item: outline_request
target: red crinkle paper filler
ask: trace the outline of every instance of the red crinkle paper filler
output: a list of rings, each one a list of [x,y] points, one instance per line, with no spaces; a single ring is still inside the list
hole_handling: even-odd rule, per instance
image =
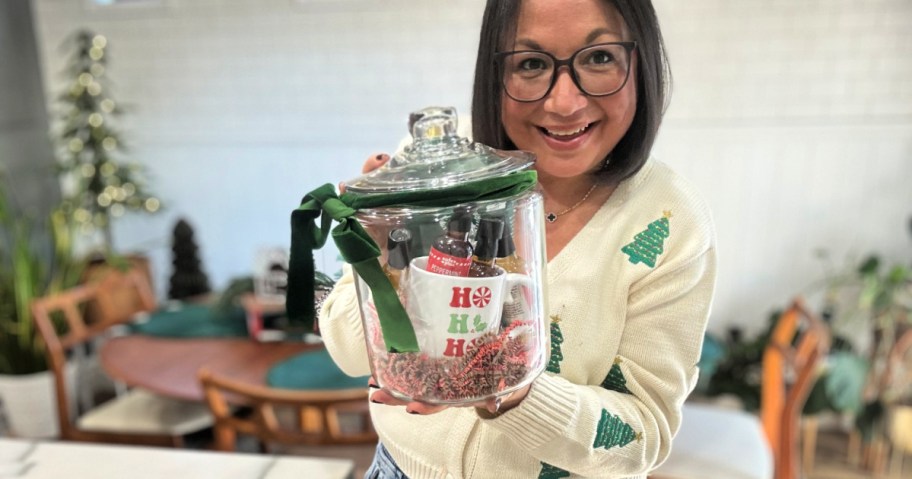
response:
[[[402,393],[415,400],[442,401],[453,401],[479,399],[494,395],[502,390],[518,384],[526,377],[531,369],[532,356],[529,351],[530,333],[525,332],[511,336],[512,331],[520,326],[530,326],[532,322],[516,320],[498,333],[490,332],[478,337],[468,345],[464,356],[457,358],[431,358],[425,353],[390,353],[376,356],[375,371],[379,373],[379,381],[384,388]]]

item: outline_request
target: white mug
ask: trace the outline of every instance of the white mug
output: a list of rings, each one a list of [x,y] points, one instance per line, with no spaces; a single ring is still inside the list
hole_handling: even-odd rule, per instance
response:
[[[501,274],[491,277],[459,277],[443,275],[426,271],[427,256],[413,259],[409,266],[409,273],[406,279],[404,304],[414,327],[421,351],[432,357],[462,357],[474,339],[490,332],[496,334],[501,330],[501,320],[505,305],[510,306],[513,301],[527,301],[526,296],[509,294],[519,285],[532,286],[531,277],[521,274],[507,273],[499,267]]]

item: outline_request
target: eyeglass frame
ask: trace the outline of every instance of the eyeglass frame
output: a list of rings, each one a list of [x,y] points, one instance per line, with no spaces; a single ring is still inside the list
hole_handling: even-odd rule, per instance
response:
[[[525,103],[537,102],[547,97],[553,89],[558,77],[558,72],[562,66],[566,66],[574,84],[583,94],[593,97],[606,97],[617,93],[623,89],[629,80],[632,55],[637,47],[637,41],[623,41],[621,42],[608,42],[590,45],[580,48],[569,57],[564,59],[559,59],[549,52],[542,50],[519,50],[503,52],[495,52],[495,65],[498,69],[501,86],[505,94],[515,101]],[[600,94],[592,94],[582,87],[573,63],[576,57],[585,50],[604,45],[620,45],[624,48],[628,58],[628,64],[624,80],[618,88],[610,93]],[[542,96],[533,100],[521,100],[513,97],[508,90],[504,76],[503,59],[516,53],[538,53],[543,54],[551,58],[553,62],[550,84]]]

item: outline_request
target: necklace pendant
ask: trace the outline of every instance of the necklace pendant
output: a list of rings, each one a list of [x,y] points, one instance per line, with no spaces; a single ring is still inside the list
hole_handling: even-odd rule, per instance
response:
[[[596,180],[582,198],[573,205],[566,209],[558,213],[550,212],[546,213],[546,218],[549,223],[554,223],[558,217],[567,213],[568,213],[576,208],[586,201],[599,184]]]

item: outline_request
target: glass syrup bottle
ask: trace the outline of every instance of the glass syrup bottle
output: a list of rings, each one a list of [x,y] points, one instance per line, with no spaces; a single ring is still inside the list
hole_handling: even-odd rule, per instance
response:
[[[401,278],[409,264],[411,259],[408,243],[411,239],[411,233],[406,228],[398,228],[392,230],[389,234],[387,240],[387,248],[388,252],[386,264],[383,267],[383,271],[389,279],[394,289],[398,291]]]
[[[529,293],[523,285],[516,285],[510,291],[506,292],[509,300],[505,302],[501,318],[501,326],[505,328],[515,321],[528,321],[531,317]],[[502,235],[498,244],[496,265],[509,273],[520,274],[528,274],[525,261],[516,254],[516,250],[509,224],[505,224]]]
[[[497,218],[489,217],[483,217],[480,221],[477,230],[474,254],[469,272],[469,277],[487,277],[496,276],[502,274],[502,270],[494,266],[496,256],[498,248],[498,244],[503,233],[504,227],[503,221]]]
[[[526,268],[525,261],[516,254],[516,249],[510,226],[505,224],[502,235],[498,244],[496,264],[507,272],[511,273],[526,274]]]
[[[472,217],[469,212],[462,210],[457,210],[448,221],[446,233],[436,238],[430,250],[426,269],[430,272],[452,276],[468,276],[472,261],[473,249],[467,238],[472,225]]]

